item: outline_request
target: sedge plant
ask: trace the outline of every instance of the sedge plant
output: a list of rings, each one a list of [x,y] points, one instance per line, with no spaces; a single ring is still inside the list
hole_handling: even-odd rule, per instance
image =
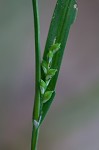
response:
[[[63,57],[64,51],[66,44],[71,25],[72,25],[75,20],[78,8],[77,9],[77,4],[76,0],[57,0],[57,1],[54,12],[52,18],[46,42],[43,57],[42,59],[40,53],[41,49],[40,48],[40,28],[39,17],[38,0],[32,0],[33,7],[34,23],[35,43],[35,93],[34,104],[32,122],[32,131],[31,146],[31,150],[37,150],[38,137],[39,133],[40,127],[54,99],[55,95],[55,90],[56,84],[58,77],[61,64]]]

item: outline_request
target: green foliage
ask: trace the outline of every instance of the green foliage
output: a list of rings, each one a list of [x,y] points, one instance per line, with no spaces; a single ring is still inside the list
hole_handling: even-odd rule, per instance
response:
[[[31,150],[36,150],[37,141],[38,137],[38,131],[39,127],[44,119],[46,115],[55,96],[55,89],[57,80],[59,73],[60,68],[63,56],[64,51],[66,44],[69,32],[71,26],[75,20],[78,8],[77,9],[77,5],[76,0],[57,0],[56,6],[53,14],[47,39],[44,52],[43,58],[41,64],[40,57],[40,35],[39,29],[40,31],[39,24],[38,5],[38,4],[37,0],[32,0],[33,2],[34,17],[35,35],[35,43],[36,63],[36,88],[35,95],[33,119],[34,124],[33,127],[31,146]]]
[[[60,68],[64,52],[64,51],[66,44],[69,32],[71,26],[75,20],[77,13],[78,10],[76,0],[58,0],[55,8],[51,22],[49,31],[48,35],[44,52],[43,59],[43,60],[47,61],[49,59],[48,63],[50,63],[52,69],[52,71],[49,70],[48,76],[46,76],[46,79],[51,78],[50,73],[52,73],[53,78],[51,80],[48,85],[48,89],[51,91],[55,91],[56,84],[59,73]],[[47,109],[45,110],[42,109],[42,118],[44,119],[48,110]],[[41,77],[42,78],[44,78],[44,74],[42,72]],[[51,96],[51,102],[53,101],[54,97],[53,95],[53,99]],[[50,103],[46,104],[46,105],[50,105]],[[49,106],[47,107],[49,110]],[[44,107],[45,103],[43,106]]]
[[[40,122],[40,126],[43,121],[52,103],[55,96],[55,90],[52,94],[51,98],[45,103],[44,104],[42,108],[42,116]]]

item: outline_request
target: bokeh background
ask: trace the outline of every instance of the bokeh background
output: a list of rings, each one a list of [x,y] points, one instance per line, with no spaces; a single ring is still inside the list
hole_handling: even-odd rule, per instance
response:
[[[72,27],[69,36],[67,46],[65,51],[60,74],[56,90],[57,94],[50,110],[47,117],[41,128],[39,142],[38,150],[99,150],[99,0],[78,0],[78,4],[79,10],[77,19],[75,23]],[[31,0],[0,0],[0,150],[30,150],[31,130],[32,128],[31,123],[34,94],[35,66],[34,44],[34,40],[32,4]],[[56,0],[40,0],[39,3],[40,12],[41,30],[41,40],[42,54],[44,47],[45,43],[51,18],[53,11],[55,6]]]

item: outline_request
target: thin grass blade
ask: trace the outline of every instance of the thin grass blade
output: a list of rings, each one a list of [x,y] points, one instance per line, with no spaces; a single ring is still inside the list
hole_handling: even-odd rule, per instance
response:
[[[70,29],[71,26],[75,20],[78,8],[77,9],[77,5],[76,0],[57,0],[57,2],[53,15],[51,22],[49,31],[45,47],[43,58],[43,60],[47,61],[47,55],[51,46],[52,46],[54,41],[56,42],[54,43],[60,43],[61,45],[59,52],[58,50],[57,52],[53,58],[52,66],[50,66],[54,69],[57,69],[57,71],[55,75],[52,79],[49,85],[48,86],[48,90],[51,91],[55,91],[56,84],[59,73],[60,68],[64,52],[66,44]],[[42,121],[46,115],[47,112],[53,100],[54,96],[48,101],[50,102],[45,103],[42,109]],[[42,80],[44,77],[44,75],[42,71]]]

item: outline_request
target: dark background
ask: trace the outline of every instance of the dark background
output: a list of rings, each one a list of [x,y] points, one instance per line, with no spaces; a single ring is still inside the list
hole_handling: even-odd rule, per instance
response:
[[[55,99],[46,119],[41,128],[40,136],[39,141],[39,146],[38,150],[99,150],[99,0],[78,0],[78,4],[79,10],[77,19],[75,23],[72,27],[69,36],[67,46],[65,51],[60,74],[57,86]],[[32,129],[31,123],[34,94],[35,66],[33,25],[33,21],[32,4],[31,0],[0,0],[0,150],[30,150],[31,129]],[[40,12],[41,28],[41,40],[42,54],[44,47],[45,43],[51,18],[53,11],[55,6],[56,0],[40,0],[39,3]]]

